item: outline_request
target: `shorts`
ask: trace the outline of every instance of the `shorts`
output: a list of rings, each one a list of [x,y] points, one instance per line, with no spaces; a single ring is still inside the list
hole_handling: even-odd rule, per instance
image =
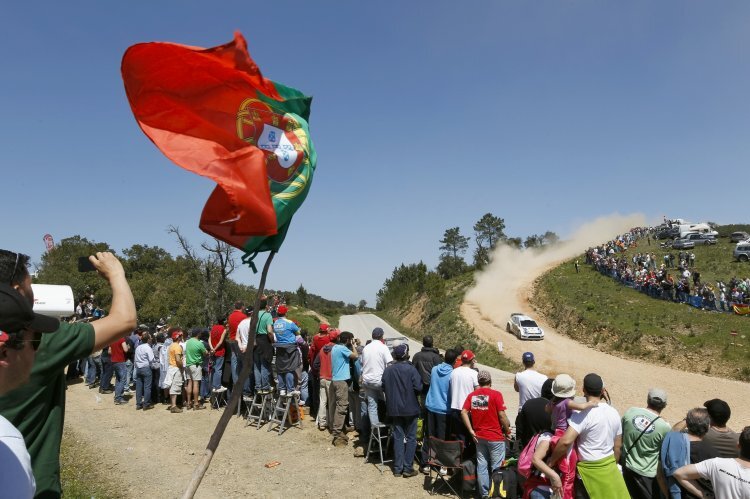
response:
[[[170,371],[167,377],[170,378],[170,395],[180,395],[182,391],[182,387],[184,382],[182,372],[179,368],[169,366]]]
[[[202,367],[199,365],[193,365],[189,366],[186,366],[186,378],[189,380],[198,381],[202,381]]]

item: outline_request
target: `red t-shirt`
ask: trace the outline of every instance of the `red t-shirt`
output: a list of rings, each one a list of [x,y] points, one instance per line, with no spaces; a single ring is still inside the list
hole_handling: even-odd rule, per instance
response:
[[[330,342],[329,337],[327,333],[324,335],[317,335],[313,337],[312,344],[309,351],[309,357],[310,363],[314,362],[316,356],[319,351],[321,351],[324,346]]]
[[[247,318],[247,315],[240,310],[235,310],[229,315],[227,323],[229,332],[229,339],[236,342],[236,335],[238,326],[241,321]]]
[[[497,412],[506,410],[502,394],[498,391],[488,387],[480,387],[467,396],[462,409],[469,411],[471,418],[473,428],[478,438],[490,441],[501,441],[505,439],[503,433],[499,417]]]
[[[122,338],[109,345],[111,362],[114,363],[126,362],[125,353],[123,349],[123,345],[125,342],[125,338]]]
[[[224,326],[217,324],[212,327],[210,334],[210,346],[216,346],[225,330]],[[218,357],[224,357],[225,353],[225,344],[223,341],[217,350],[216,349],[215,356]]]

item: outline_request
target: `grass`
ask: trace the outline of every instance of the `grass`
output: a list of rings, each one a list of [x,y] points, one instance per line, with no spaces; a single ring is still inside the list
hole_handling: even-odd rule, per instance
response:
[[[574,259],[553,269],[540,278],[535,304],[552,322],[559,332],[570,335],[580,341],[631,357],[649,359],[695,372],[702,372],[750,381],[750,317],[704,311],[689,306],[651,298],[644,294],[621,285],[586,265],[581,265],[581,274],[576,274],[572,263]],[[744,278],[750,275],[750,264],[733,261],[732,254],[734,244],[722,238],[716,246],[701,246],[691,250],[696,256],[696,269],[701,273],[701,282],[709,282],[715,287],[717,279],[727,281],[733,276]],[[653,240],[651,246],[642,245],[625,253],[631,258],[634,252],[652,251],[660,264],[666,252]],[[737,342],[742,345],[730,345],[730,331],[738,331]]]
[[[80,439],[77,434],[66,427],[63,434],[60,457],[61,467],[61,481],[63,492],[63,497],[76,499],[91,498],[108,498],[117,499],[125,497],[117,487],[116,478],[110,474],[106,475],[99,472],[97,454],[96,450],[89,447],[86,442]]]

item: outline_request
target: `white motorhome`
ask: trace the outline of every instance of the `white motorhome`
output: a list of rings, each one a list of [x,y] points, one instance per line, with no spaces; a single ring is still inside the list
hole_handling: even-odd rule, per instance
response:
[[[706,223],[699,223],[695,224],[681,224],[679,227],[680,232],[679,237],[684,238],[688,234],[693,233],[715,235],[713,236],[718,236],[718,232],[714,230]]]

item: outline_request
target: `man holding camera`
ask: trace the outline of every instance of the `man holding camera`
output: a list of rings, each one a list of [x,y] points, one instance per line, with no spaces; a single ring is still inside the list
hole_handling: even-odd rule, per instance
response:
[[[43,336],[32,368],[29,382],[7,393],[0,396],[0,414],[17,427],[24,436],[30,456],[37,488],[37,497],[61,497],[59,456],[64,420],[66,383],[64,377],[64,368],[72,362],[86,357],[124,336],[136,327],[136,313],[134,300],[121,263],[115,256],[108,252],[100,252],[88,259],[100,274],[107,279],[112,289],[112,303],[109,315],[92,323],[60,323],[58,331],[53,334]],[[29,256],[5,250],[0,250],[0,284],[8,284],[19,292],[31,307],[35,301],[28,268]]]
[[[349,360],[357,360],[358,354],[353,348],[353,341],[354,337],[351,332],[345,331],[330,340],[335,344],[331,351],[332,379],[330,392],[334,401],[335,409],[331,428],[334,446],[344,446],[348,445],[348,439],[344,434],[344,425],[348,411],[349,387],[351,376]]]

